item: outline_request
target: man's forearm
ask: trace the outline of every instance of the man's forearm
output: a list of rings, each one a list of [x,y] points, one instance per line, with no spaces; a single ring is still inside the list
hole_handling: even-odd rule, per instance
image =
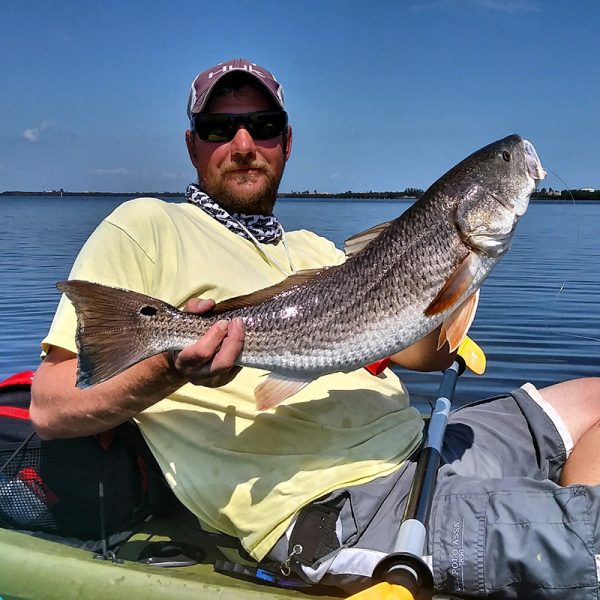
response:
[[[47,439],[84,436],[100,433],[124,422],[166,397],[187,381],[179,372],[170,368],[164,355],[155,356],[135,365],[122,374],[91,388],[80,389],[75,386],[76,370],[76,356],[55,347],[35,374],[32,390],[31,419],[40,437]]]
[[[391,357],[392,361],[405,368],[418,371],[430,371],[443,370],[447,368],[451,365],[456,352],[449,352],[449,348],[446,342],[441,348],[437,349],[440,328],[438,328],[411,346]]]
[[[119,375],[93,387],[82,390],[76,387],[77,358],[75,354],[59,347],[52,347],[35,376],[32,389],[31,419],[40,437],[47,439],[91,435],[105,431],[131,418],[169,395],[187,382],[208,387],[217,387],[230,381],[239,370],[234,366],[244,344],[244,332],[242,320],[237,318],[229,322],[222,320],[211,326],[203,336],[179,352],[174,365],[170,365],[164,354],[149,358],[131,367]],[[186,306],[187,310],[200,314],[214,306],[214,300],[192,300]]]

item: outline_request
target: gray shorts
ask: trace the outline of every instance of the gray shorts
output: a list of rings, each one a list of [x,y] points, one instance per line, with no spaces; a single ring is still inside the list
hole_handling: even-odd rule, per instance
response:
[[[506,395],[474,403],[453,412],[448,423],[435,497],[429,523],[427,544],[437,592],[462,597],[572,599],[599,599],[597,566],[600,558],[600,486],[580,486],[560,487],[556,482],[573,443],[561,419],[532,386]],[[332,585],[354,592],[370,584],[370,575],[379,560],[392,551],[416,464],[416,457],[412,457],[398,472],[369,483],[338,490],[305,508],[269,554],[270,567],[283,563],[302,578],[311,582]]]

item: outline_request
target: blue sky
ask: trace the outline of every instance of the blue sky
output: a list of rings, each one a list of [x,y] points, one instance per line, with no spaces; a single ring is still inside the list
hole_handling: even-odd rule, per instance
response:
[[[0,191],[54,189],[116,191],[182,191],[194,175],[186,154],[183,133],[187,126],[185,108],[190,82],[199,71],[228,58],[244,56],[272,70],[284,86],[288,111],[294,130],[294,148],[282,183],[281,190],[354,191],[398,190],[411,186],[424,188],[474,149],[513,132],[533,141],[546,168],[559,174],[570,187],[600,187],[600,3],[596,0],[411,0],[334,0],[104,1],[90,2],[57,0],[13,2],[2,0],[0,15],[0,140]],[[560,189],[564,184],[550,174],[545,185]]]

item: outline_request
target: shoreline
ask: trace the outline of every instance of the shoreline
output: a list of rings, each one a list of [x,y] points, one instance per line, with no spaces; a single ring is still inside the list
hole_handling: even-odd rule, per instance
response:
[[[0,192],[0,197],[56,197],[60,198],[83,197],[124,197],[130,199],[144,197],[175,198],[185,198],[185,192],[96,192],[54,191],[22,191],[6,191]],[[277,194],[277,199],[288,199],[337,200],[417,200],[420,196],[412,192],[355,192],[333,193],[282,192]],[[563,191],[559,194],[550,194],[542,192],[534,192],[531,197],[532,201],[538,200],[551,201],[595,201],[600,200],[600,190],[591,191],[587,190],[572,189]]]

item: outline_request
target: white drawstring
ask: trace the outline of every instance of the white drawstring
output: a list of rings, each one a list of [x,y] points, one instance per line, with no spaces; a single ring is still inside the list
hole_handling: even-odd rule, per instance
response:
[[[249,230],[242,222],[232,215],[230,215],[232,219],[236,221],[243,230],[245,231],[249,238],[263,255],[270,262],[281,271],[284,275],[289,276],[296,271],[293,264],[286,240],[286,234],[282,226],[282,238],[281,238],[291,271],[289,272],[270,254],[266,248]]]

